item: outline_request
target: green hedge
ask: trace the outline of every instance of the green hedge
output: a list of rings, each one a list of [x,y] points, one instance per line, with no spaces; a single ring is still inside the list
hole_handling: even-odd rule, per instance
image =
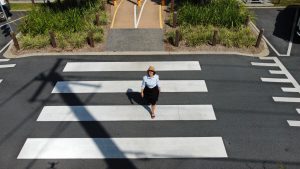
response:
[[[24,37],[21,37],[21,41],[22,39],[25,48],[40,48],[40,46],[44,46],[44,42],[45,38],[40,41],[36,40],[37,38],[48,37],[49,35],[49,31],[55,32],[58,42],[58,47],[64,48],[70,46],[76,48],[82,47],[86,43],[86,39],[88,32],[92,31],[95,35],[95,41],[100,43],[103,39],[103,28],[95,26],[94,22],[95,20],[95,15],[98,11],[100,15],[100,24],[103,25],[107,24],[107,18],[102,1],[98,0],[82,0],[80,4],[77,4],[75,0],[65,0],[60,3],[56,2],[49,5],[44,4],[44,5],[35,6],[28,14],[26,18],[22,22],[19,27],[19,29]],[[39,41],[41,45],[36,45]],[[29,45],[30,41],[32,42],[32,45]]]
[[[211,2],[204,5],[189,0],[185,0],[179,5],[178,14],[178,20],[180,24],[202,25],[206,25],[223,26],[229,28],[234,27],[238,27],[245,23],[246,18],[250,13],[243,5],[236,0],[211,0]]]

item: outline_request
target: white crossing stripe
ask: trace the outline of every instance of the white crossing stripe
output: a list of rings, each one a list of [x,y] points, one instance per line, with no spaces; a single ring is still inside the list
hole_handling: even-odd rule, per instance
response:
[[[0,84],[3,80],[4,79],[0,79]]]
[[[277,57],[259,57],[260,60],[273,60]]]
[[[0,62],[6,62],[10,60],[11,59],[0,59]]]
[[[260,66],[273,67],[277,67],[279,66],[275,63],[264,63],[256,62],[252,62],[250,63],[254,66]]]
[[[115,105],[111,106],[45,106],[39,116],[37,121],[144,121],[151,120],[149,110],[151,109],[147,106],[137,105]],[[157,111],[155,120],[216,120],[215,114],[212,105],[157,105]]]
[[[288,124],[293,127],[300,127],[300,121],[291,120],[287,120]]]
[[[0,68],[6,68],[15,67],[17,65],[15,64],[7,64],[5,65],[0,65]]]
[[[299,115],[300,113],[300,109],[296,109],[296,110],[298,113]]]
[[[270,74],[285,74],[285,72],[281,70],[269,70]]]
[[[116,93],[137,92],[141,92],[141,86],[142,80],[138,81],[61,81],[57,82],[51,93]],[[160,80],[161,92],[207,92],[206,84],[204,80]]]
[[[292,83],[290,79],[282,78],[262,78],[260,79],[264,82],[271,82],[286,83]]]
[[[153,65],[157,71],[175,71],[196,70],[202,70],[198,61],[161,61],[159,62],[68,62],[63,71],[66,72],[79,72],[100,71],[146,71],[150,65]]]
[[[223,141],[221,137],[152,137],[150,138],[31,138],[27,139],[22,149],[17,158],[18,159],[105,159],[109,158],[120,159],[127,158],[131,159],[150,158],[228,158]]]
[[[299,102],[300,104],[300,98],[294,97],[273,97],[273,100],[276,102]]]
[[[283,92],[300,92],[300,90],[297,88],[283,87],[281,88]]]

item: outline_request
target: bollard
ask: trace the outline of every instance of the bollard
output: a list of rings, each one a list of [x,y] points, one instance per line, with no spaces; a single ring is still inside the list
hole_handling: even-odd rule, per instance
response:
[[[256,43],[255,47],[258,48],[260,46],[261,40],[263,35],[264,29],[260,29],[260,30]]]
[[[161,0],[161,5],[164,6],[165,6],[166,2],[166,0]]]
[[[10,32],[10,35],[13,40],[14,45],[17,50],[20,50],[20,47],[18,41],[14,32]]]
[[[177,24],[177,12],[173,12],[173,27],[176,28]]]
[[[99,13],[96,13],[96,22],[95,20],[96,26],[97,26],[101,25],[99,23]]]
[[[214,30],[214,32],[212,42],[212,46],[215,46],[217,43],[218,34],[218,30]]]
[[[250,15],[248,15],[246,19],[245,25],[248,26],[249,26],[250,20]]]
[[[141,7],[141,0],[137,0],[138,7]]]
[[[174,44],[177,48],[179,46],[180,36],[179,30],[177,28],[175,35],[175,40]]]
[[[50,33],[49,31],[50,37],[50,42],[53,48],[56,48],[57,46],[57,45],[54,32],[52,30]]]
[[[92,47],[94,47],[94,43],[93,32],[89,32],[88,37],[88,44]]]
[[[174,0],[171,0],[171,14],[174,10]]]

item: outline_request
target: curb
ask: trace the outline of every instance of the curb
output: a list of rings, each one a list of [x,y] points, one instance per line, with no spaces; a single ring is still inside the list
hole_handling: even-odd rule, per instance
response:
[[[12,46],[13,48],[13,43],[11,43],[6,51],[3,55],[6,58],[20,58],[36,56],[74,56],[83,55],[94,56],[115,55],[122,56],[120,55],[126,56],[130,56],[145,55],[149,56],[158,55],[206,55],[237,55],[242,56],[259,57],[263,57],[268,56],[270,52],[269,51],[268,47],[264,39],[262,39],[263,51],[259,53],[255,54],[245,53],[240,52],[218,51],[219,52],[213,51],[184,51],[180,52],[162,51],[119,51],[113,52],[115,51],[94,52],[71,52],[51,53],[31,53],[20,55],[14,55],[11,51]],[[255,31],[257,35],[260,33],[256,30],[258,30],[252,21],[251,24],[249,24],[251,28]]]

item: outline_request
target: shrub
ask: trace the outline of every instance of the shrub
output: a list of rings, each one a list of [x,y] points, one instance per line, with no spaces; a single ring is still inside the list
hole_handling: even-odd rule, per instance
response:
[[[103,39],[103,29],[99,28],[94,25],[95,19],[95,15],[98,11],[100,15],[100,24],[104,25],[108,22],[106,13],[107,12],[103,11],[104,7],[104,3],[102,3],[102,0],[81,0],[79,5],[73,0],[64,0],[59,3],[51,3],[50,6],[46,5],[42,5],[36,6],[30,11],[28,15],[22,22],[19,27],[19,29],[25,37],[23,38],[25,43],[26,48],[30,48],[30,46],[36,46],[36,44],[30,45],[30,40],[33,39],[36,41],[31,43],[36,43],[37,39],[43,37],[48,36],[50,30],[56,33],[57,43],[58,47],[63,48],[69,47],[78,48],[82,47],[86,42],[87,33],[91,31],[95,31],[95,41],[100,43]],[[45,42],[45,38],[40,40]]]
[[[178,13],[179,13],[178,19],[179,23],[183,24],[200,25],[206,25],[223,26],[228,28],[241,26],[245,22],[247,15],[250,15],[250,13],[241,3],[236,0],[211,0],[211,2],[204,5],[198,3],[194,3],[189,0],[184,0],[182,4],[179,5]]]
[[[20,36],[19,40],[20,42],[21,47],[24,49],[30,49],[35,48],[37,49],[45,47],[50,44],[49,37],[45,35],[38,35],[34,37],[30,35],[26,35],[24,36]]]
[[[214,30],[217,29],[219,30],[219,35],[218,42],[222,45],[226,46],[227,47],[250,47],[254,45],[256,41],[256,37],[252,33],[250,29],[251,28],[246,27],[234,28],[216,28],[211,25],[205,26],[200,25],[196,26],[185,25],[180,27],[180,33],[182,34],[182,38],[185,42],[187,46],[198,46],[203,45],[210,44],[212,39]],[[175,37],[175,33],[176,32],[172,31],[166,34],[168,40],[172,42],[173,42]]]
[[[71,47],[76,48],[80,48],[80,47],[84,46],[84,45],[86,42],[87,35],[84,33],[73,33],[70,35],[65,37],[65,40],[66,38],[68,43],[69,43]]]

